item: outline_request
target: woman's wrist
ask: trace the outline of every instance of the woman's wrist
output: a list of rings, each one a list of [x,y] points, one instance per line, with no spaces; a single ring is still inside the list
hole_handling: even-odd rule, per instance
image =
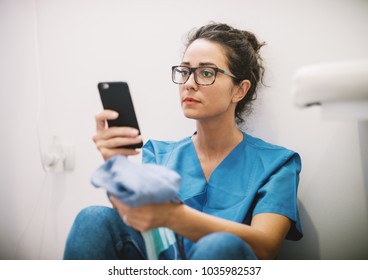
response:
[[[177,227],[178,223],[182,223],[183,222],[182,217],[183,217],[183,213],[185,210],[185,204],[171,203],[171,211],[169,211],[168,218],[166,222],[165,227],[167,227],[173,230]]]

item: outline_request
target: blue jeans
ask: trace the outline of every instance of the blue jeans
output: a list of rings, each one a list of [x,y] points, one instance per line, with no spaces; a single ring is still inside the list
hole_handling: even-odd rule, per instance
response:
[[[67,240],[64,253],[64,259],[74,259],[95,260],[99,259],[112,260],[122,259],[131,260],[142,260],[147,259],[145,245],[142,237],[140,233],[124,223],[115,209],[101,206],[91,206],[81,211],[78,215],[72,227]],[[235,260],[256,259],[255,254],[247,244],[237,236],[227,233],[220,232],[207,235],[196,242],[186,254],[188,259],[193,260],[221,260],[230,259]],[[163,254],[162,259],[170,258],[167,254]]]

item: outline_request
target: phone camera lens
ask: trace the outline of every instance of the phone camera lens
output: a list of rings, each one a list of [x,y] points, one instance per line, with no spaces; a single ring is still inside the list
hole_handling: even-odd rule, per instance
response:
[[[102,89],[104,89],[105,90],[109,88],[109,84],[107,83],[103,83],[102,85]]]

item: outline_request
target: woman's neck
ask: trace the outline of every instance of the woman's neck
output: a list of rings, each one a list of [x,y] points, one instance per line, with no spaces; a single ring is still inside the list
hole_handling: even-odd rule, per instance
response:
[[[214,122],[197,121],[197,134],[193,137],[193,141],[197,149],[204,155],[209,158],[214,157],[228,153],[243,140],[243,133],[239,130],[234,119],[230,124],[229,121],[222,123],[220,122],[222,121]]]

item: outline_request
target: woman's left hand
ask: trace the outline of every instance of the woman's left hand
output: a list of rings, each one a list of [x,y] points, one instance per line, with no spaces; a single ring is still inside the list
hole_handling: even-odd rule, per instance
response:
[[[148,231],[148,230],[160,227],[170,227],[171,218],[175,215],[174,212],[176,208],[180,204],[167,202],[168,203],[161,203],[149,204],[137,207],[130,207],[122,202],[114,196],[110,196],[110,200],[114,206],[125,223],[129,225],[135,229],[139,231]]]

